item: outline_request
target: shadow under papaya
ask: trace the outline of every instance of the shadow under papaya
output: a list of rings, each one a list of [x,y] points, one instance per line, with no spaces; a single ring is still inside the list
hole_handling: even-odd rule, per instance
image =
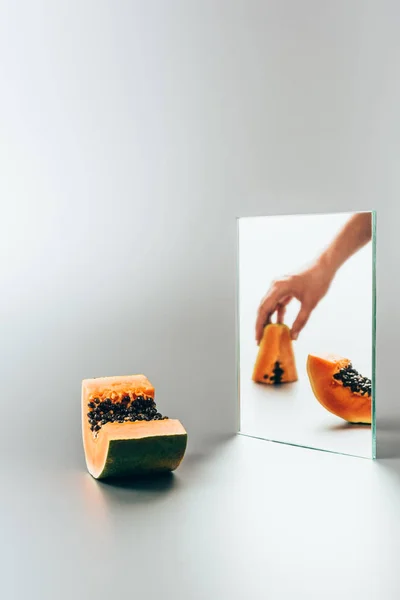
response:
[[[330,431],[341,431],[352,430],[366,429],[371,428],[370,424],[359,423],[355,423],[343,422],[344,423],[339,423],[332,425],[326,428]]]

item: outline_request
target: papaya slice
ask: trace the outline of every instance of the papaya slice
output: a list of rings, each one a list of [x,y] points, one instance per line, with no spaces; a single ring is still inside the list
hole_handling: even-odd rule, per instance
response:
[[[83,443],[87,468],[90,474],[96,479],[132,476],[173,471],[179,466],[185,454],[187,443],[187,433],[180,421],[163,416],[158,412],[154,399],[155,389],[144,374],[127,376],[86,379],[82,381],[82,427]]]
[[[253,381],[273,385],[284,383],[297,381],[298,377],[289,326],[283,324],[273,323],[265,326],[259,348],[252,376]]]
[[[351,423],[371,424],[372,412],[371,380],[359,374],[349,359],[333,354],[325,354],[319,355],[309,354],[307,361],[307,372],[314,395],[323,407],[333,414]]]

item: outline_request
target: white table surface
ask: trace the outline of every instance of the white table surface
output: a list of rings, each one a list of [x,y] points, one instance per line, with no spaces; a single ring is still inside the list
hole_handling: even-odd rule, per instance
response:
[[[375,461],[286,446],[239,435],[209,447],[208,453],[188,455],[173,477],[150,483],[133,483],[120,487],[95,481],[86,473],[83,461],[70,460],[58,452],[39,465],[32,457],[18,458],[2,467],[2,493],[0,497],[2,575],[0,585],[0,596],[7,600],[26,598],[30,600],[131,598],[204,600],[208,599],[337,600],[397,600],[400,596],[400,573],[397,565],[400,552],[400,460]]]

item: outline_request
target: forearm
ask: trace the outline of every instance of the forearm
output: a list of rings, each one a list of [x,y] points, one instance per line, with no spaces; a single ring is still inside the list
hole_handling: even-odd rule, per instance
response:
[[[329,274],[330,278],[333,278],[338,269],[355,253],[371,240],[372,234],[372,220],[371,213],[358,213],[350,218],[331,243],[321,255],[318,260],[318,264]]]

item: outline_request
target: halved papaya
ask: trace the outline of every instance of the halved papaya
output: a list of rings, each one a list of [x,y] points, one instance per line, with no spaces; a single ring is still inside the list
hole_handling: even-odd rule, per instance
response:
[[[335,415],[351,423],[371,424],[371,417],[372,413],[371,380],[359,374],[349,359],[333,354],[314,355],[310,353],[307,360],[307,371],[314,395],[323,407]]]
[[[154,399],[155,389],[144,375],[131,375],[133,376],[107,377],[82,380],[82,429],[84,450],[88,471],[94,478],[99,479],[173,471],[179,466],[184,456],[187,444],[187,433],[179,421],[162,416],[158,411]]]
[[[265,326],[254,368],[252,377],[253,381],[260,383],[273,384],[277,384],[297,381],[298,377],[296,367],[292,342],[289,328],[286,324],[274,323]]]

